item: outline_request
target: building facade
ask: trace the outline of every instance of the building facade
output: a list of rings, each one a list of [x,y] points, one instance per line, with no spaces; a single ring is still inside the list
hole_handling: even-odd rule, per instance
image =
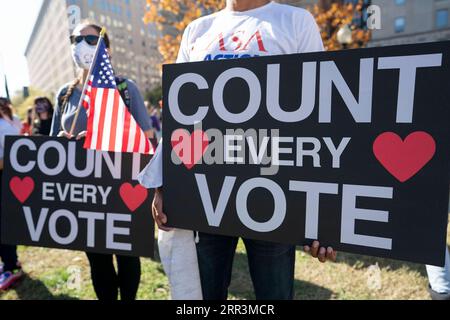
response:
[[[69,35],[69,22],[67,18],[66,7],[64,0],[44,0],[26,50],[25,55],[27,59],[30,79],[30,86],[48,93],[54,93],[64,84],[74,79],[75,75],[75,67],[72,61],[70,42],[67,40]]]
[[[449,16],[450,4],[450,0],[372,0],[372,4],[377,5],[381,8],[381,30],[373,30],[370,46],[381,46],[429,42],[435,41],[450,40],[450,34]]]
[[[28,63],[31,86],[49,93],[55,93],[64,84],[73,80],[77,71],[72,61],[69,37],[78,21],[87,19],[106,28],[111,41],[111,53],[116,74],[135,80],[142,94],[161,84],[161,73],[160,69],[161,57],[158,51],[158,32],[153,25],[145,25],[142,20],[146,4],[146,0],[44,0],[25,53]]]

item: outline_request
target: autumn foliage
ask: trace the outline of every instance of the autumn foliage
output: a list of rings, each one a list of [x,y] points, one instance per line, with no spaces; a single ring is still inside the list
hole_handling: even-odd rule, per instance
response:
[[[347,48],[356,48],[363,47],[371,40],[371,34],[370,30],[366,30],[359,28],[354,24],[352,23],[354,18],[360,16],[362,11],[362,1],[355,5],[351,3],[346,4],[340,3],[332,3],[330,7],[326,9],[320,7],[316,5],[311,11],[315,17],[317,23],[320,29],[325,48],[330,51],[342,49],[342,45],[337,41],[337,33],[342,26],[349,25],[352,30],[352,43],[348,44]]]
[[[147,5],[145,14],[143,20],[146,24],[154,23],[161,33],[158,45],[159,51],[163,58],[163,63],[173,63],[176,59],[181,41],[182,33],[189,23],[205,14],[209,14],[222,9],[225,7],[225,0],[199,0],[195,1],[191,0],[147,0]],[[324,44],[327,50],[338,50],[343,48],[337,40],[337,33],[340,28],[346,24],[351,25],[354,17],[361,11],[361,3],[356,5],[351,4],[333,3],[330,7],[326,9],[316,6],[310,10],[313,13],[320,28]],[[370,32],[352,26],[352,33],[353,41],[347,48],[363,47],[370,39]]]

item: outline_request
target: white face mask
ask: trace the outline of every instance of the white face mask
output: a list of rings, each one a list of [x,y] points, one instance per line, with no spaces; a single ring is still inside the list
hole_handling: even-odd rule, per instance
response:
[[[72,56],[74,61],[78,67],[82,69],[89,70],[91,64],[94,58],[95,53],[96,49],[96,46],[92,46],[88,44],[83,40],[83,41],[75,45],[72,45]]]

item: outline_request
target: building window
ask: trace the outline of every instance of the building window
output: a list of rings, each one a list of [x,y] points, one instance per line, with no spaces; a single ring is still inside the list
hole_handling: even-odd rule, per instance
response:
[[[444,28],[448,26],[448,10],[446,9],[436,10],[436,28]]]
[[[395,4],[401,6],[399,5],[404,5],[406,1],[407,0],[395,0]]]
[[[395,32],[397,33],[404,32],[405,28],[405,26],[406,22],[404,17],[399,17],[395,19],[395,23],[394,28],[395,26]]]

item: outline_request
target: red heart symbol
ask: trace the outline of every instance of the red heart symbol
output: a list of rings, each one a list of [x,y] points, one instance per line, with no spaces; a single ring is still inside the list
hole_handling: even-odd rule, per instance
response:
[[[26,201],[30,196],[34,190],[35,186],[34,180],[33,179],[29,177],[25,177],[24,179],[20,179],[19,177],[15,177],[13,178],[12,178],[9,185],[11,190],[14,195],[18,200],[20,203],[24,204]]]
[[[419,172],[434,156],[436,149],[436,144],[432,136],[425,132],[415,132],[411,134],[403,141],[397,134],[390,132],[386,132],[377,137],[373,145],[373,151],[375,156],[385,169],[401,182],[407,181]]]
[[[171,138],[171,142],[173,150],[189,171],[201,160],[207,149],[209,144],[209,140],[205,132],[201,130],[196,130],[191,134],[187,130],[179,129],[174,131]]]
[[[120,188],[120,195],[123,201],[130,211],[133,212],[135,211],[144,203],[148,196],[148,190],[140,185],[134,187],[129,183],[124,183]]]

